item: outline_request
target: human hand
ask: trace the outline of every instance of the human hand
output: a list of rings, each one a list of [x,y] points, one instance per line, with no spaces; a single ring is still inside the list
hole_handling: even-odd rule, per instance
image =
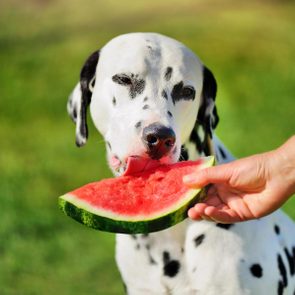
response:
[[[293,137],[292,147],[290,151],[290,143],[283,146],[277,150],[249,157],[226,164],[205,169],[184,178],[184,183],[191,187],[202,187],[211,183],[211,185],[208,190],[207,197],[203,203],[199,203],[189,210],[188,214],[190,218],[197,220],[204,219],[224,223],[230,223],[249,220],[262,217],[272,212],[281,206],[295,190],[295,157],[294,152],[295,137]]]

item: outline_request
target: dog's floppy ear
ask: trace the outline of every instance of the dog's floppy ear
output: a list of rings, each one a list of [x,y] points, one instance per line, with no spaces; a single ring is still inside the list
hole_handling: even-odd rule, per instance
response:
[[[208,68],[204,66],[203,71],[203,80],[202,99],[197,118],[197,122],[203,126],[205,132],[212,138],[213,129],[215,129],[218,123],[219,119],[216,108],[215,101],[217,89],[217,84],[215,79],[212,73]]]
[[[95,77],[96,69],[99,57],[99,51],[96,51],[90,55],[85,62],[81,70],[80,77],[80,82],[76,86],[70,96],[68,100],[67,106],[67,110],[70,116],[76,125],[76,145],[79,147],[83,146],[86,142],[88,137],[87,116],[87,109],[91,101],[92,93],[95,83]]]

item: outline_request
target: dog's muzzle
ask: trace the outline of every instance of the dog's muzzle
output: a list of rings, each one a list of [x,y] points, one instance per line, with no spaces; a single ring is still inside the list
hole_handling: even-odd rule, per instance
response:
[[[171,151],[175,144],[176,137],[174,132],[172,129],[158,123],[153,123],[144,128],[142,135],[142,140],[147,150],[147,154],[153,159],[160,159],[165,156]]]

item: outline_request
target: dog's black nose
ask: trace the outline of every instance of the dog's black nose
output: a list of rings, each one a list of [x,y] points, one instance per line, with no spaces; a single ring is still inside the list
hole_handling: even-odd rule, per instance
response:
[[[142,139],[147,149],[149,156],[154,159],[159,159],[166,155],[172,148],[174,146],[175,142],[175,134],[173,130],[172,129],[157,123],[154,123],[144,128],[143,131]]]

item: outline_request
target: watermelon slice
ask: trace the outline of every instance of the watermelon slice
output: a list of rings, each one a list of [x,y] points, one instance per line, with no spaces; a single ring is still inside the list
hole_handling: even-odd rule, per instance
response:
[[[116,178],[107,179],[91,183],[84,186],[64,195],[59,198],[59,204],[61,209],[65,214],[86,225],[92,228],[108,232],[125,233],[129,234],[154,232],[168,228],[184,220],[187,216],[187,210],[202,198],[204,194],[204,190],[200,189],[192,189],[184,185],[182,180],[183,176],[194,172],[202,168],[213,166],[214,162],[214,157],[208,157],[193,161],[188,161],[167,165],[160,165],[159,162],[152,160],[145,160],[141,158],[128,158],[127,168],[123,176]]]

